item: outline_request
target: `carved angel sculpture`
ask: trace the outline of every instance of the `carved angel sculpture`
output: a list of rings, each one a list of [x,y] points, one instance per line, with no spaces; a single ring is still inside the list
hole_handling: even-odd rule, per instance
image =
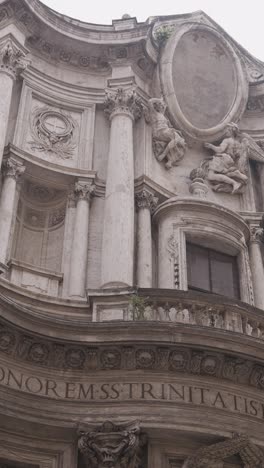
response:
[[[219,146],[216,146],[209,143],[205,143],[205,147],[213,150],[214,154],[210,159],[203,162],[202,167],[206,170],[207,178],[212,184],[215,191],[222,192],[241,193],[245,187],[248,180],[247,171],[247,164],[248,158],[250,158],[264,163],[264,152],[260,147],[248,134],[241,132],[236,124],[232,123],[227,125],[226,136]]]
[[[180,132],[173,128],[171,124],[165,115],[166,106],[163,99],[153,98],[148,101],[147,107],[145,110],[145,119],[152,127],[153,145],[153,149],[156,159],[160,162],[164,160],[166,169],[170,169],[172,166],[176,166],[184,157],[186,148],[186,143]]]

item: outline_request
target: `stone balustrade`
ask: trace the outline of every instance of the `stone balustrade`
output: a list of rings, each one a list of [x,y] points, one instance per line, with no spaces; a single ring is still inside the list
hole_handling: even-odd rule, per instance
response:
[[[147,321],[170,322],[192,326],[207,327],[225,330],[250,336],[264,340],[264,315],[260,310],[241,302],[228,301],[228,298],[217,296],[218,300],[216,303],[216,295],[204,295],[205,299],[197,301],[196,299],[188,298],[188,293],[180,292],[169,300],[165,300],[158,297],[150,297],[139,295],[132,295],[129,300],[129,304],[124,314],[124,320],[133,321]]]

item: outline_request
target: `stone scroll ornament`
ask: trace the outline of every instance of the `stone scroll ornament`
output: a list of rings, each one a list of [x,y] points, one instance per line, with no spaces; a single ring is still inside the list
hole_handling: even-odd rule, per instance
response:
[[[234,434],[232,438],[200,449],[193,455],[186,460],[182,468],[224,468],[224,461],[234,455],[238,455],[242,462],[244,468],[264,468],[264,452],[258,447],[253,444],[246,435]]]
[[[94,468],[144,468],[142,453],[142,448],[146,442],[146,438],[140,434],[140,428],[138,422],[126,423],[119,423],[117,426],[108,420],[99,427],[90,432],[79,431],[78,447],[89,467]]]
[[[177,166],[184,157],[186,148],[186,143],[180,131],[173,128],[169,120],[165,115],[166,105],[163,99],[157,98],[151,98],[148,102],[144,112],[146,122],[152,126],[152,142],[154,155],[159,162],[164,162],[166,169],[170,169],[174,166]]]
[[[261,147],[261,142],[255,142],[251,136],[241,131],[235,123],[229,123],[226,128],[226,136],[218,146],[209,143],[205,143],[205,147],[213,151],[213,155],[201,163],[201,167],[205,172],[205,177],[210,183],[214,191],[230,193],[234,194],[243,192],[248,182],[248,178],[247,171],[249,158],[259,162],[264,163],[264,151]]]
[[[71,158],[76,147],[76,136],[77,124],[71,116],[62,111],[59,112],[49,107],[38,107],[33,110],[31,121],[31,133],[34,140],[29,142],[31,149],[41,151],[41,152],[52,153],[63,159],[67,159]]]

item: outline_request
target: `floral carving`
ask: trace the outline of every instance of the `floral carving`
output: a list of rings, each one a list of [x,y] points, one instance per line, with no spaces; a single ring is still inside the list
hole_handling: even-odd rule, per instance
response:
[[[77,124],[71,116],[62,111],[58,112],[51,108],[47,107],[38,107],[33,110],[31,121],[31,132],[33,137],[33,141],[30,141],[31,149],[41,151],[48,153],[52,153],[63,159],[67,159],[71,158],[76,147],[76,142]]]
[[[166,169],[170,169],[174,166],[177,166],[184,156],[186,148],[186,143],[180,131],[178,131],[173,127],[168,119],[165,115],[166,106],[163,99],[153,98],[148,101],[147,107],[144,113],[146,122],[152,126],[153,150],[156,159],[160,162],[164,161]]]
[[[142,447],[146,440],[140,437],[140,428],[137,422],[131,423],[127,423],[116,425],[107,420],[103,425],[88,432],[83,431],[79,431],[79,435],[78,446],[80,451],[83,455],[85,460],[91,467],[98,468],[143,468],[142,459]]]
[[[116,90],[106,91],[106,95],[104,104],[105,106],[105,113],[108,117],[112,118],[116,114],[121,112],[129,115],[136,120],[141,117],[142,111],[142,104],[141,100],[134,89],[129,89],[119,88]]]

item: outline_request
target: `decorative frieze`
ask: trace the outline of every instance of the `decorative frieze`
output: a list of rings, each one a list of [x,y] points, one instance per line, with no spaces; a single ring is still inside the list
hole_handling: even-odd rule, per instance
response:
[[[106,91],[106,95],[104,104],[105,108],[105,114],[111,119],[114,115],[119,114],[127,114],[135,120],[140,119],[142,112],[142,102],[136,93],[135,89],[129,89],[119,88],[116,90],[111,90]]]
[[[73,345],[36,338],[36,336],[30,334],[26,335],[6,325],[0,325],[0,353],[13,358],[18,362],[23,361],[37,366],[58,369],[68,369],[83,370],[87,372],[115,370],[132,370],[139,369],[161,371],[172,373],[203,375],[217,378],[255,387],[264,390],[264,366],[250,358],[236,356],[220,351],[215,352],[189,346],[144,344],[134,345],[117,344],[116,346],[104,345],[93,346],[84,344]],[[211,322],[206,325],[214,328],[213,324],[215,319],[211,316]],[[254,336],[257,330],[257,322],[254,327]]]
[[[90,432],[79,431],[78,447],[85,460],[91,467],[98,468],[120,468],[124,467],[129,468],[143,468],[142,446],[144,445],[145,439],[140,434],[140,430],[139,423],[135,422],[129,423],[120,423],[117,425],[109,421],[105,421],[100,427],[94,428]]]
[[[187,145],[180,131],[176,130],[165,115],[166,105],[163,99],[157,98],[153,98],[149,100],[144,112],[146,122],[152,126],[152,143],[154,155],[159,162],[165,161],[165,168],[170,170],[173,166],[177,166],[184,156]]]
[[[11,78],[15,79],[21,72],[25,70],[29,63],[29,62],[26,58],[26,54],[9,38],[0,44],[0,71],[7,73]]]

